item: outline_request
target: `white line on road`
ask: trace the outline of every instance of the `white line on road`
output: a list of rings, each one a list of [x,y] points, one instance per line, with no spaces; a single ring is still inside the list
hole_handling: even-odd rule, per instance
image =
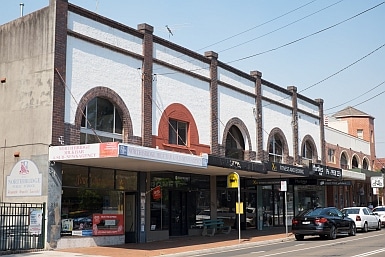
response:
[[[385,248],[380,249],[376,250],[370,252],[364,253],[357,255],[351,257],[363,257],[373,255],[378,253],[385,252]]]

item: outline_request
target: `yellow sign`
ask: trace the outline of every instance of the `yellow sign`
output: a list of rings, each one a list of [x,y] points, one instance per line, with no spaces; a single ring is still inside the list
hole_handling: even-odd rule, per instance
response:
[[[239,177],[237,173],[233,172],[234,173],[230,173],[227,177],[227,188],[238,188],[239,182]]]
[[[243,202],[238,203],[237,201],[236,206],[236,214],[243,214]]]

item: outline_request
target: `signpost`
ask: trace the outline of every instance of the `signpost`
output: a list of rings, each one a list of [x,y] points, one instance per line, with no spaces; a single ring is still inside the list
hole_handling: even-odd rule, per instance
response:
[[[284,202],[285,206],[285,227],[286,237],[288,237],[288,228],[287,211],[287,185],[286,181],[281,181],[281,189],[279,189],[283,192],[285,192]]]
[[[227,177],[227,187],[230,188],[237,188],[238,190],[238,200],[237,204],[238,208],[238,235],[239,243],[241,240],[241,223],[240,218],[241,212],[240,207],[241,209],[240,196],[240,178],[238,173],[236,172],[231,172]]]
[[[379,197],[378,190],[379,192],[378,188],[383,188],[384,186],[384,180],[383,176],[378,176],[374,177],[371,177],[371,187],[373,188],[373,192],[374,194],[374,189],[376,189],[378,203],[376,204],[379,205]]]

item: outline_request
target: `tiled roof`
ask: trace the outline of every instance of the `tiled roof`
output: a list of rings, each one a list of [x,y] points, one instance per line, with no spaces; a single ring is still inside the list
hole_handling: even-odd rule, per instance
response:
[[[373,117],[368,114],[354,108],[350,106],[349,106],[344,109],[335,113],[332,117],[338,118],[349,117],[355,116],[356,118],[357,116],[364,117]]]

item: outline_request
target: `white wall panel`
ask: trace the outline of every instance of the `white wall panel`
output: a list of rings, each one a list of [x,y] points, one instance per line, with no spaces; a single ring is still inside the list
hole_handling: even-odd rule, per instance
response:
[[[222,144],[224,130],[226,125],[232,118],[236,118],[240,119],[244,123],[248,130],[251,139],[252,151],[256,151],[256,124],[255,119],[253,113],[253,108],[255,108],[255,99],[225,87],[219,86],[218,89],[218,95],[219,115],[218,128],[219,134],[218,143]],[[249,142],[247,140],[246,136],[244,135],[245,142],[245,146],[246,150],[249,150],[248,146]]]
[[[66,89],[65,116],[65,122],[74,124],[75,112],[79,101],[84,94],[91,89],[98,86],[107,87],[111,89],[120,95],[129,110],[133,125],[133,132],[135,136],[141,136],[141,75],[137,67],[141,67],[141,62],[135,59],[83,41],[72,37],[67,37],[67,64],[66,83],[72,93],[72,96]]]
[[[218,78],[219,80],[235,87],[243,90],[250,93],[255,94],[255,82],[252,81],[233,73],[226,70],[220,67],[218,69]]]
[[[137,54],[142,55],[142,39],[108,26],[87,18],[71,12],[69,12],[68,17],[68,28],[73,31],[100,41],[123,49]]]
[[[287,141],[290,156],[293,156],[293,142],[291,121],[292,121],[291,111],[290,110],[277,105],[275,105],[265,101],[262,101],[262,106],[263,106],[262,110],[263,126],[263,149],[267,152],[267,141],[270,133],[272,129],[276,127],[280,128],[283,132]]]
[[[292,103],[291,96],[282,92],[266,86],[264,85],[262,85],[261,90],[262,96],[272,100],[280,102],[282,104],[286,105],[290,107],[292,106]]]
[[[168,63],[191,72],[198,74],[207,78],[209,78],[209,65],[201,61],[179,52],[175,51],[160,44],[154,43],[154,58]],[[157,74],[162,74],[166,73],[166,69],[159,66],[152,71]],[[172,70],[167,72],[176,73]]]
[[[321,160],[322,153],[321,144],[320,131],[319,120],[310,116],[299,113],[298,126],[299,149],[299,153],[301,156],[301,148],[303,141],[303,140],[306,135],[310,135],[313,139],[316,145],[318,155],[318,159]]]
[[[319,109],[317,105],[314,105],[310,103],[299,98],[297,98],[297,108],[299,109],[315,115],[319,115]]]
[[[199,135],[199,143],[204,144],[211,145],[211,115],[209,83],[189,76],[182,73],[175,73],[165,67],[155,65],[153,69],[161,69],[170,74],[161,75],[157,75],[154,81],[153,92],[153,98],[156,103],[153,103],[153,121],[152,135],[158,135],[158,129],[161,116],[165,109],[170,105],[174,103],[179,103],[185,106],[191,113],[196,123]]]

